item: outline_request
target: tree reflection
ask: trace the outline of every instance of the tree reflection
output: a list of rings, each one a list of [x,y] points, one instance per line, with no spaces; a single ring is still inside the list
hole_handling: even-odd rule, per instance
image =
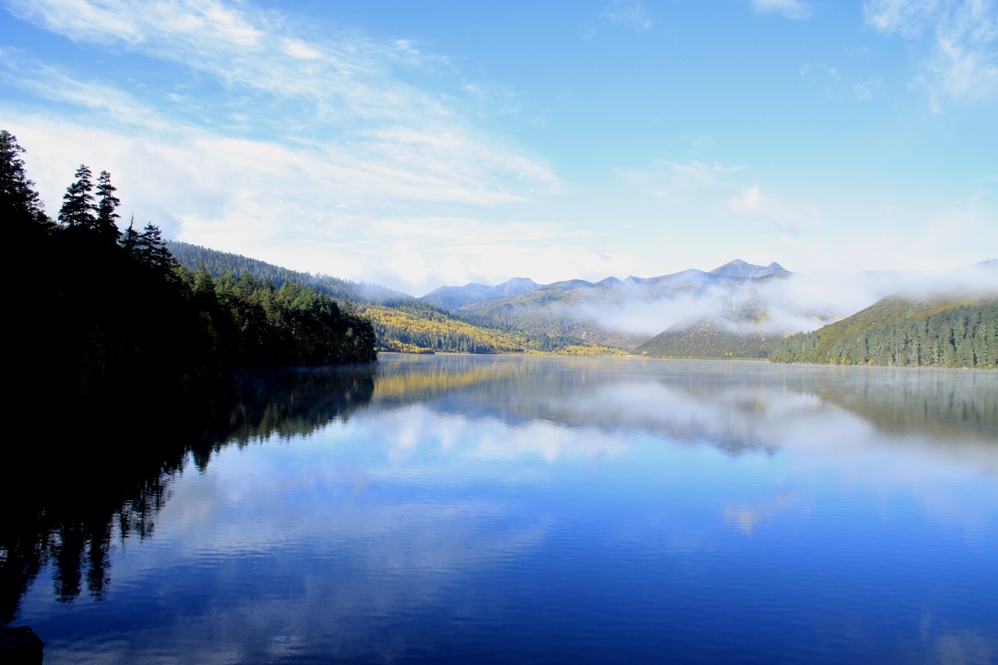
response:
[[[156,517],[169,499],[171,484],[190,462],[203,472],[216,452],[232,444],[243,446],[275,436],[285,439],[310,433],[336,419],[344,420],[370,402],[374,389],[375,367],[322,367],[244,371],[202,397],[157,404],[144,413],[117,413],[113,405],[106,409],[81,408],[62,416],[62,426],[41,426],[51,419],[51,408],[22,416],[36,428],[7,445],[0,475],[0,504],[4,509],[0,528],[0,626],[16,619],[22,598],[42,568],[51,564],[55,596],[59,602],[73,602],[85,589],[94,600],[105,600],[111,580],[110,553],[115,544],[134,537],[145,539],[153,534]]]
[[[592,426],[608,430],[641,429],[673,438],[701,440],[707,431],[716,432],[718,424],[742,417],[758,421],[772,420],[772,404],[782,396],[812,396],[822,403],[845,409],[887,434],[925,434],[948,439],[994,440],[998,435],[998,375],[988,370],[931,369],[866,367],[791,366],[749,362],[478,356],[424,357],[386,354],[382,359],[374,402],[386,408],[422,402],[441,412],[494,418],[510,425],[541,420],[571,427]],[[732,451],[770,446],[770,442],[734,435],[728,440],[712,442]],[[667,415],[674,410],[680,411],[675,419]]]

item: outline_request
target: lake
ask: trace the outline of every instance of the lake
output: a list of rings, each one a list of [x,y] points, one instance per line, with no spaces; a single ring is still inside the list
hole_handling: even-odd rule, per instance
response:
[[[795,366],[748,362],[383,354],[377,367],[320,369],[243,379],[240,396],[197,435],[113,492],[107,482],[81,482],[55,500],[6,506],[1,563],[8,625],[28,625],[46,642],[45,663],[998,663],[998,372]],[[150,431],[182,414],[150,413]]]

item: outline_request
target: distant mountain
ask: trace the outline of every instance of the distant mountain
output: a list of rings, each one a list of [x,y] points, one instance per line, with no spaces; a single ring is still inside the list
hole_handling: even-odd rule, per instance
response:
[[[695,269],[688,269],[677,273],[648,278],[641,278],[632,276],[627,278],[629,283],[636,284],[653,284],[677,286],[698,286],[708,284],[716,281],[710,273]]]
[[[462,286],[447,286],[441,287],[423,296],[422,300],[450,309],[458,309],[490,301],[506,299],[521,294],[539,290],[558,291],[569,291],[577,289],[589,289],[598,290],[628,285],[699,286],[731,280],[759,280],[792,275],[776,262],[766,266],[754,265],[737,259],[708,272],[694,269],[685,270],[677,273],[647,278],[630,276],[623,281],[611,276],[594,283],[580,279],[565,280],[543,285],[526,278],[515,278],[495,286],[473,283]]]
[[[508,297],[540,288],[538,284],[528,278],[512,278],[506,282],[495,286],[473,283],[460,287],[447,286],[441,287],[422,297],[424,301],[449,309],[456,309],[477,302]]]
[[[791,273],[775,262],[764,267],[747,263],[739,259],[737,259],[710,271],[710,275],[718,277],[724,277],[736,279],[763,279],[771,277],[790,275]]]
[[[790,276],[790,272],[775,263],[763,267],[736,260],[708,272],[694,269],[648,278],[630,276],[624,280],[609,277],[595,283],[580,279],[568,280],[541,285],[529,280],[514,280],[492,287],[473,283],[462,287],[442,287],[420,299],[444,307],[455,313],[473,315],[501,327],[513,328],[536,334],[568,335],[610,346],[631,349],[647,341],[650,335],[619,332],[609,328],[596,320],[593,313],[612,305],[620,305],[627,302],[649,303],[685,295],[695,297],[716,287],[727,288]]]

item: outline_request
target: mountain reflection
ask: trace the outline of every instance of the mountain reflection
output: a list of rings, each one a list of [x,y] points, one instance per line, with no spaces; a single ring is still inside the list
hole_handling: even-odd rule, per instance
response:
[[[192,462],[201,471],[207,467],[213,454],[230,445],[244,446],[253,441],[306,435],[336,419],[345,420],[358,409],[368,406],[374,389],[374,370],[368,367],[351,368],[309,368],[240,372],[210,399],[163,405],[147,414],[90,413],[74,415],[77,420],[59,428],[39,429],[9,447],[0,480],[0,497],[4,513],[0,531],[0,624],[6,625],[16,618],[21,599],[43,566],[52,565],[55,598],[72,603],[85,589],[93,599],[104,599],[110,582],[109,551],[113,541],[152,536],[157,515],[169,499],[171,482]],[[95,449],[82,445],[96,436],[101,444]]]
[[[197,403],[159,405],[133,417],[105,414],[56,431],[39,426],[33,436],[10,447],[1,480],[4,517],[0,530],[0,623],[14,621],[23,595],[44,566],[51,566],[56,599],[69,603],[85,592],[97,600],[105,597],[110,582],[109,551],[115,541],[152,536],[157,516],[170,499],[172,482],[191,464],[203,472],[219,450],[276,437],[287,439],[308,435],[335,420],[346,421],[360,409],[387,413],[417,406],[466,422],[490,420],[521,429],[552,425],[561,430],[588,429],[600,432],[605,445],[618,445],[627,433],[645,433],[668,440],[711,445],[732,454],[800,445],[863,446],[862,428],[875,431],[987,472],[998,474],[998,373],[977,371],[775,366],[767,363],[534,357],[416,356],[385,354],[377,367],[276,370],[239,374],[222,394]],[[724,515],[747,533],[795,499],[789,489],[762,506],[731,504]],[[564,442],[532,441],[544,447],[548,458],[566,452],[570,446],[585,446],[586,437],[567,437]],[[489,450],[494,454],[518,452],[515,442],[508,437]],[[96,432],[103,438],[99,448],[83,446]],[[593,448],[577,451],[589,455],[599,454]]]
[[[924,437],[951,447],[959,442],[992,444],[998,439],[998,373],[981,371],[771,365],[759,362],[689,361],[530,357],[430,357],[387,355],[382,360],[372,402],[388,408],[423,402],[438,412],[472,418],[491,417],[511,426],[542,421],[566,427],[596,427],[606,431],[645,431],[672,439],[709,443],[734,452],[747,448],[773,448],[782,444],[777,432],[795,412],[845,411],[887,435]]]

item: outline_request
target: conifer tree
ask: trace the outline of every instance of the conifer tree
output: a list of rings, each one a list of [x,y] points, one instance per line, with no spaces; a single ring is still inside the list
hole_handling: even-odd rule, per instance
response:
[[[134,215],[132,215],[129,226],[124,233],[120,241],[121,246],[129,256],[136,256],[138,239],[139,234],[134,228]]]
[[[0,130],[0,210],[7,222],[22,225],[34,222],[49,225],[49,221],[43,210],[38,194],[34,189],[34,183],[26,177],[23,160],[19,156],[25,151],[17,142],[16,137],[5,130]]]
[[[96,191],[97,200],[95,225],[93,230],[103,239],[109,242],[117,242],[121,234],[117,226],[118,215],[116,211],[121,201],[113,195],[116,189],[111,183],[109,171],[102,171],[99,176]]]
[[[68,228],[93,229],[96,225],[95,213],[96,209],[92,192],[94,187],[92,180],[92,173],[86,165],[81,164],[73,176],[77,179],[67,188],[59,215],[59,221]]]
[[[161,229],[149,222],[135,238],[135,253],[139,259],[151,266],[166,270],[172,266],[172,258],[162,237]]]

